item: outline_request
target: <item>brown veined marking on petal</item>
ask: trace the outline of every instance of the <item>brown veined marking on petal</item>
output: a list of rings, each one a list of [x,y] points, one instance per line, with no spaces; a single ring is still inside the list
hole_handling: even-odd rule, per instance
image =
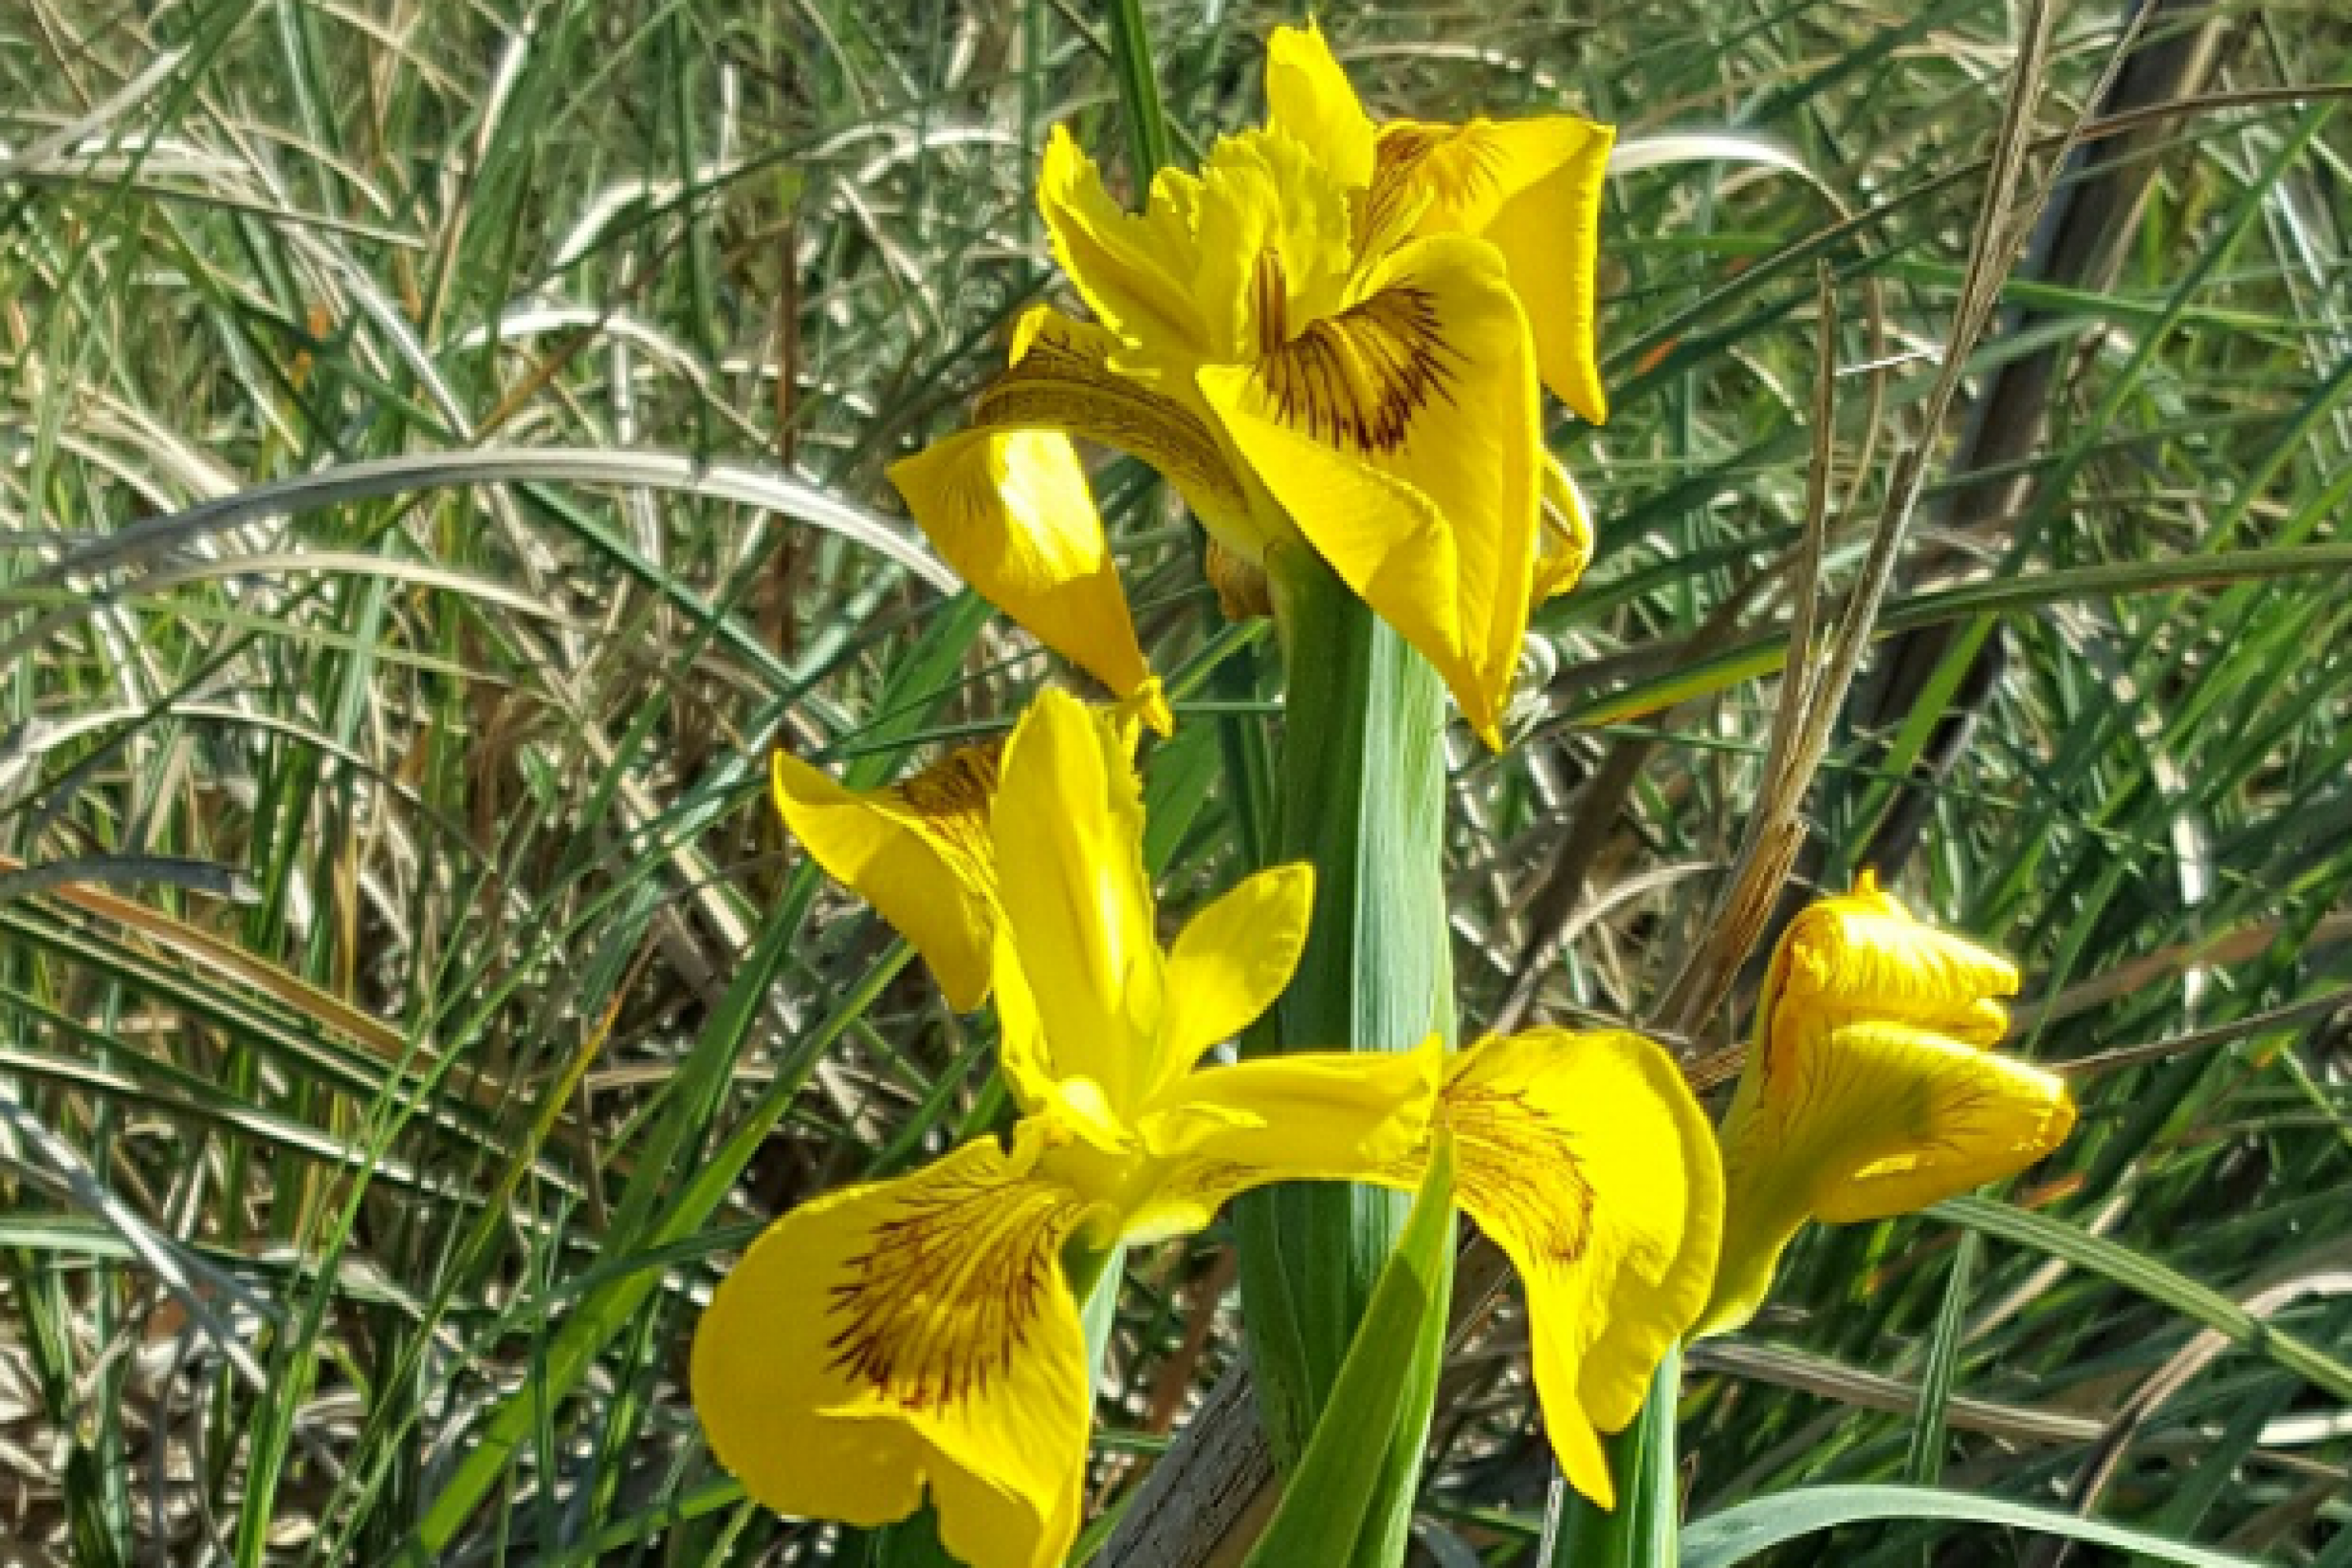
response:
[[[1022,359],[982,390],[974,405],[975,423],[1004,428],[1057,429],[1136,455],[1157,468],[1201,504],[1238,509],[1245,504],[1242,490],[1208,426],[1180,403],[1127,381],[1066,334],[1050,327],[1038,332]]]
[[[1505,164],[1505,151],[1499,140],[1486,133],[1489,122],[1475,120],[1461,127],[1398,125],[1383,128],[1376,145],[1374,170],[1360,224],[1360,239],[1402,229],[1406,207],[1425,192],[1452,208],[1467,206],[1493,194],[1500,184]]]
[[[1021,1350],[1047,1291],[1055,1288],[1057,1255],[1079,1212],[1071,1195],[1045,1184],[1003,1185],[1003,1182],[968,1176],[941,1179],[901,1202],[901,1213],[876,1226],[866,1249],[850,1261],[853,1279],[832,1287],[829,1369],[846,1374],[908,1411],[946,1409],[968,1399],[989,1379],[1003,1375]]]
[[[1227,1160],[1203,1160],[1180,1169],[1165,1180],[1158,1195],[1164,1200],[1171,1198],[1196,1200],[1205,1195],[1213,1195],[1220,1201],[1254,1184],[1251,1178],[1265,1179],[1263,1169]]]
[[[961,747],[896,784],[891,792],[906,810],[920,820],[938,852],[953,860],[968,882],[992,890],[995,886],[993,847],[989,834],[989,806],[997,788],[1003,742],[1000,739]]]
[[[1494,1229],[1528,1243],[1542,1259],[1565,1267],[1581,1259],[1589,1244],[1595,1195],[1564,1132],[1523,1091],[1474,1083],[1457,1083],[1445,1089],[1444,1117],[1455,1138],[1464,1205],[1483,1214]],[[1541,1142],[1530,1138],[1530,1129],[1541,1129]]]
[[[1406,445],[1416,416],[1437,402],[1453,403],[1451,385],[1462,363],[1459,352],[1443,340],[1433,296],[1417,286],[1399,283],[1329,317],[1310,322],[1294,338],[1280,342],[1268,330],[1281,316],[1260,300],[1261,355],[1257,369],[1259,383],[1279,421],[1317,439],[1368,457],[1392,455]],[[1259,278],[1280,269],[1260,264]]]

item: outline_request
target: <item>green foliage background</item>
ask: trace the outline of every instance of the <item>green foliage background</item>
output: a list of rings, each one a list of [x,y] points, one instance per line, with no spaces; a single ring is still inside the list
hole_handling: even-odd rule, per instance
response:
[[[763,752],[781,742],[877,783],[949,739],[998,728],[1048,668],[1007,625],[910,572],[882,465],[954,421],[1020,307],[1055,287],[1028,193],[1045,129],[1063,120],[1115,165],[1126,148],[1106,19],[1081,5],[527,0],[0,0],[0,1530],[36,1562],[857,1562],[855,1543],[746,1508],[705,1456],[679,1384],[698,1298],[763,1220],[802,1195],[904,1165],[997,1117],[986,1023],[951,1016],[880,924],[790,852],[760,798]],[[2020,283],[2032,322],[1979,351],[1983,370],[2056,342],[2063,365],[2022,507],[1960,529],[1928,516],[1888,618],[2002,627],[2010,658],[1895,879],[1917,905],[2016,954],[2030,976],[2017,1047],[2074,1073],[2085,1116],[2073,1144],[2011,1190],[1908,1222],[1809,1236],[1763,1321],[1691,1356],[1683,1476],[1694,1517],[1799,1484],[1912,1482],[2067,1509],[2283,1563],[2352,1565],[2352,649],[2345,510],[2352,488],[2352,25],[2316,1],[2227,7],[2208,95],[2152,139],[2155,183],[2112,284]],[[1540,616],[1511,754],[1456,743],[1450,887],[1465,1029],[1494,1018],[1532,954],[1539,1016],[1641,1020],[1679,964],[1758,793],[1811,444],[1817,258],[1832,267],[1842,331],[1829,579],[1844,583],[1941,343],[2013,38],[2004,5],[1521,5],[1334,7],[1323,22],[1377,110],[1444,118],[1570,104],[1642,134],[1729,132],[1615,183],[1604,243],[1611,424],[1554,431],[1601,525],[1589,584]],[[1271,718],[1271,649],[1214,618],[1173,501],[1124,461],[1098,476],[1142,624],[1185,720],[1150,762],[1154,860],[1172,919],[1242,870],[1261,808],[1223,771]],[[1441,1566],[1531,1562],[1547,1470],[1508,1311],[1453,1371],[1420,1548]],[[1101,1496],[1111,1502],[1235,1345],[1225,1234],[1134,1257],[1101,1406]],[[1149,8],[1177,159],[1255,115],[1265,10]],[[1845,874],[1953,683],[1886,731],[1842,742],[1811,802],[1824,880]],[[1899,1515],[1780,1549],[1780,1562],[2052,1563],[2043,1539]],[[2043,130],[2061,132],[2094,97],[2120,26],[2103,5],[2065,10]],[[1736,1041],[1738,1004],[1688,1046],[1696,1061]]]

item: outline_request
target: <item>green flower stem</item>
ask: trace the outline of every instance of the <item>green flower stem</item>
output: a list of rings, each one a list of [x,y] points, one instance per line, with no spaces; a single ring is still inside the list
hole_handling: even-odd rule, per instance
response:
[[[1434,670],[1340,584],[1321,561],[1303,547],[1269,556],[1269,573],[1288,671],[1276,859],[1311,861],[1318,876],[1316,900],[1306,952],[1268,1031],[1262,1025],[1244,1044],[1251,1053],[1292,1049],[1404,1050],[1452,1027],[1449,941],[1442,879],[1445,700]],[[1408,1208],[1403,1195],[1366,1188],[1300,1183],[1250,1194],[1236,1208],[1244,1322],[1273,1451],[1286,1469],[1304,1452]],[[1426,1402],[1396,1436],[1409,1448],[1391,1468],[1410,1487],[1427,1422]]]
[[[1617,1509],[1604,1511],[1575,1493],[1569,1494],[1550,1568],[1678,1568],[1679,1548],[1676,1428],[1681,1368],[1680,1347],[1669,1352],[1656,1372],[1643,1409],[1628,1430],[1604,1440],[1619,1494]]]

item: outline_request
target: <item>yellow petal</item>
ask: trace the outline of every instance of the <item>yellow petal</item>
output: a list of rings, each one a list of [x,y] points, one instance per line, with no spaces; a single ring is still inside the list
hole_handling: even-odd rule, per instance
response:
[[[1369,186],[1374,168],[1374,127],[1312,17],[1304,28],[1276,27],[1269,39],[1265,85],[1269,125],[1303,142],[1338,181],[1349,187]]]
[[[1122,1115],[1157,1079],[1162,959],[1154,927],[1154,903],[1141,858],[1142,822],[1139,785],[1116,723],[1061,692],[1047,690],[1024,713],[1008,742],[992,815],[1002,908],[1013,953],[1028,983],[1051,1078],[1091,1078]]]
[[[1301,1180],[1354,1180],[1411,1189],[1416,1185],[1443,1059],[1443,1042],[1434,1037],[1412,1052],[1293,1053],[1205,1068],[1182,1078],[1157,1097],[1137,1123],[1144,1146],[1158,1165],[1151,1189],[1132,1202],[1124,1232],[1133,1240],[1199,1230],[1233,1195],[1272,1182]]]
[[[1705,1330],[1720,1333],[1747,1321],[1762,1303],[1781,1253],[1808,1218],[1843,1221],[1888,1217],[2013,1173],[2054,1149],[2071,1131],[2074,1111],[2063,1082],[2049,1073],[1984,1049],[2002,1035],[2007,1016],[1997,998],[2015,992],[2015,967],[1976,943],[1921,924],[1865,872],[1852,892],[1819,900],[1800,913],[1776,948],[1759,1005],[1754,1047],[1719,1133],[1730,1195],[1724,1261]]]
[[[1608,414],[1595,356],[1598,238],[1606,169],[1614,128],[1573,117],[1551,116],[1505,122],[1476,120],[1459,127],[1399,121],[1381,126],[1371,203],[1377,211],[1394,208],[1410,199],[1426,202],[1418,222],[1419,233],[1458,232],[1480,236],[1498,247],[1534,331],[1542,382],[1583,418],[1601,424]]]
[[[981,431],[961,432],[893,465],[888,472],[917,521],[943,557],[972,587],[1048,647],[1085,668],[1123,699],[1144,690],[1152,679],[1139,645],[1085,474],[1066,437],[1050,431]],[[1164,729],[1165,710],[1152,717]]]
[[[987,801],[997,779],[993,746],[962,748],[889,790],[853,791],[785,752],[776,752],[772,765],[773,799],[793,834],[828,873],[866,899],[923,956],[952,1007],[964,1012],[980,1006],[989,993],[991,952],[996,925],[994,859],[987,836]]]
[[[1254,556],[1263,550],[1263,530],[1215,434],[1194,410],[1156,388],[1157,378],[1136,377],[1115,368],[1120,344],[1108,331],[1039,306],[1026,312],[1015,331],[1010,368],[983,392],[974,406],[974,425],[1000,430],[1054,430],[1122,450],[1146,462],[1169,480],[1204,525]]]
[[[1542,473],[1542,506],[1538,553],[1532,589],[1532,601],[1539,604],[1570,591],[1581,578],[1593,552],[1594,536],[1590,515],[1580,489],[1558,460],[1546,457]]]
[[[1877,1220],[1916,1210],[2019,1172],[2055,1150],[2070,1133],[2077,1114],[2064,1080],[2035,1066],[1896,1024],[1861,1023],[1843,1027],[1830,1049],[1847,1062],[1847,1080],[1858,1087],[1882,1076],[1908,1081],[1874,1116],[1883,1147],[1820,1196],[1817,1216],[1830,1224]]]
[[[1311,865],[1298,863],[1273,868],[1247,878],[1192,917],[1170,952],[1166,971],[1167,1000],[1161,1026],[1162,1071],[1169,1076],[1189,1072],[1209,1047],[1237,1034],[1266,1011],[1287,985],[1303,950],[1312,909],[1314,879]]]
[[[1536,383],[1527,326],[1491,247],[1448,234],[1414,242],[1367,275],[1360,300],[1335,315],[1309,321],[1249,366],[1203,369],[1200,385],[1238,450],[1306,537],[1360,596],[1433,662],[1475,731],[1499,748],[1499,721],[1525,631],[1535,560],[1539,472]]]
[[[1202,177],[1199,213],[1199,271],[1193,284],[1211,330],[1209,358],[1230,363],[1291,335],[1293,326],[1341,309],[1357,265],[1351,192],[1302,142],[1276,129],[1227,134],[1215,142]]]
[[[1747,1321],[1763,1302],[1781,1254],[1807,1218],[1843,1223],[1890,1218],[2013,1174],[2053,1151],[2070,1132],[2076,1113],[2064,1082],[2045,1070],[1904,1023],[1865,1020],[1812,1031],[1782,1056],[1789,1079],[1764,1093],[1760,1073],[1745,1075],[1720,1131],[1729,1200],[1722,1271],[1707,1318],[1708,1331],[1723,1331]]]
[[[908,1517],[929,1491],[948,1552],[974,1568],[1050,1568],[1062,1563],[1076,1528],[1090,1419],[1089,1374],[1079,1321],[1058,1257],[1081,1212],[1069,1194],[1028,1174],[1024,1160],[983,1139],[908,1177],[855,1187],[801,1206],[767,1230],[719,1287],[697,1330],[690,1369],[694,1403],[715,1455],[757,1500],[782,1513],[872,1527]]]
[[[1038,201],[1055,258],[1096,316],[1125,341],[1160,352],[1197,354],[1205,345],[1203,330],[1188,282],[1196,269],[1187,212],[1190,182],[1171,174],[1157,180],[1145,215],[1130,215],[1105,190],[1099,168],[1061,125],[1050,132],[1039,179]]]
[[[1442,1116],[1456,1140],[1458,1201],[1517,1267],[1528,1295],[1536,1385],[1549,1435],[1570,1483],[1603,1507],[1613,1506],[1613,1485],[1597,1435],[1622,1429],[1638,1411],[1657,1364],[1696,1320],[1708,1297],[1723,1223],[1723,1181],[1708,1124],[1670,1058],[1656,1044],[1632,1033],[1544,1029],[1486,1038],[1454,1059],[1442,1094]]]
[[[2019,973],[2007,960],[1964,938],[1937,930],[1917,921],[1865,870],[1851,893],[1819,900],[1798,913],[1777,946],[1758,1005],[1755,1057],[1764,1092],[1771,1096],[1792,1042],[1808,1037],[1807,1031],[1860,1017],[1907,1022],[1969,1043],[1989,1045],[2002,1037],[2007,1014],[1996,999],[2016,993]]]
[[[1025,1113],[1034,1115],[1055,1101],[1056,1079],[1041,1013],[1009,933],[1000,925],[993,951],[992,975],[999,1030],[998,1067],[1017,1105]]]

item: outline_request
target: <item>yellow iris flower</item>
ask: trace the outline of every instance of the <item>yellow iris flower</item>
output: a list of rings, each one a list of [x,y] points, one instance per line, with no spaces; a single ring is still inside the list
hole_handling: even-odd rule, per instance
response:
[[[1725,1332],[1748,1321],[1764,1300],[1781,1253],[1808,1218],[1842,1224],[1893,1217],[2016,1173],[2054,1150],[2071,1131],[2076,1111],[2064,1082],[2048,1071],[1990,1051],[2008,1027],[2000,998],[2015,994],[2019,973],[2001,956],[1919,922],[1865,870],[1851,893],[1818,900],[1798,915],[1776,949],[1759,1002],[1748,1061],[1719,1131],[1728,1204],[1722,1259],[1702,1332]]]
[[[976,1568],[1047,1568],[1061,1562],[1077,1529],[1090,1423],[1089,1368],[1066,1258],[1201,1228],[1231,1195],[1273,1180],[1351,1179],[1405,1188],[1419,1184],[1437,1117],[1455,1137],[1458,1200],[1518,1264],[1528,1286],[1538,1397],[1572,1481],[1605,1500],[1610,1481],[1596,1434],[1630,1422],[1657,1362],[1696,1317],[1707,1294],[1721,1219],[1720,1176],[1706,1122],[1664,1051],[1636,1035],[1547,1030],[1489,1040],[1448,1059],[1435,1040],[1410,1054],[1297,1053],[1234,1064],[1202,1065],[1210,1048],[1258,1017],[1287,983],[1305,938],[1313,889],[1308,867],[1282,867],[1252,877],[1205,908],[1163,952],[1142,862],[1139,789],[1116,721],[1048,692],[1014,728],[975,845],[990,870],[1003,1070],[1022,1114],[1006,1140],[982,1136],[909,1175],[855,1186],[800,1206],[764,1233],[716,1292],[693,1344],[693,1398],[715,1454],[756,1499],[782,1512],[874,1527],[909,1516],[929,1495],[946,1550]],[[971,859],[948,856],[950,877],[968,874]]]
[[[1313,26],[1276,31],[1269,49],[1267,125],[1217,141],[1200,175],[1161,171],[1139,215],[1113,201],[1094,162],[1059,128],[1045,151],[1038,196],[1055,256],[1093,315],[1085,321],[1038,307],[1018,324],[1008,369],[978,399],[974,426],[893,467],[891,476],[939,551],[978,591],[1123,696],[1150,677],[1071,436],[1125,449],[1160,470],[1227,552],[1279,577],[1280,552],[1307,545],[1440,671],[1474,729],[1499,748],[1499,724],[1532,601],[1571,584],[1590,551],[1590,520],[1540,440],[1539,382],[1593,421],[1606,415],[1592,351],[1595,241],[1610,128],[1562,115],[1503,123],[1373,125]]]

